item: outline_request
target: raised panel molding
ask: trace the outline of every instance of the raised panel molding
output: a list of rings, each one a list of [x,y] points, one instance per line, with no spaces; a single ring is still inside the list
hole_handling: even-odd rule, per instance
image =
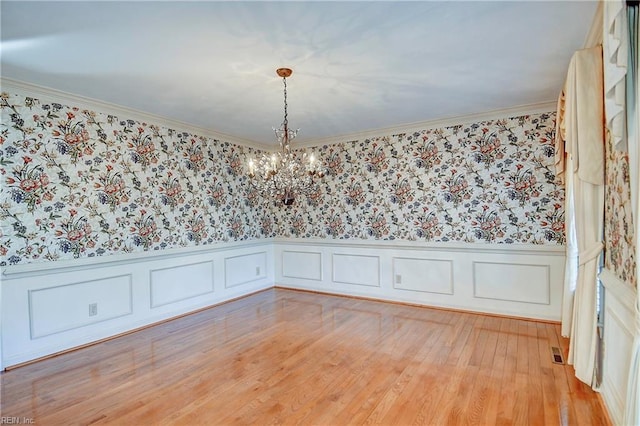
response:
[[[440,259],[422,258],[393,257],[393,286],[395,289],[452,295],[454,294],[453,268],[453,261]]]
[[[473,270],[474,297],[479,298],[511,302],[519,302],[550,305],[550,271],[548,265],[523,264],[513,263],[473,261]]]
[[[636,290],[630,285],[623,282],[611,271],[604,269],[600,274],[600,278],[605,288],[604,307],[605,316],[604,321],[604,335],[603,382],[601,388],[604,403],[612,419],[614,424],[623,424],[624,416],[624,411],[627,395],[628,379],[633,341],[633,326],[635,319],[635,310],[634,303],[636,299]]]
[[[248,240],[192,248],[136,253],[131,253],[129,257],[114,255],[101,258],[81,259],[77,261],[43,262],[39,264],[18,265],[14,268],[3,268],[0,284],[2,350],[0,360],[0,369],[16,365],[144,327],[274,286],[273,266],[273,245],[271,240]],[[226,272],[222,265],[228,266],[226,278],[238,285],[229,289],[224,286]],[[254,274],[248,282],[240,285],[247,270]],[[97,303],[96,315],[89,315],[89,304]],[[256,263],[261,269],[256,277]]]
[[[565,257],[563,248],[558,246],[487,244],[452,242],[442,243],[410,241],[323,240],[300,238],[277,238],[275,242],[275,277],[277,286],[430,306],[554,321],[560,321]],[[321,253],[323,260],[321,280],[301,279],[310,275],[292,274],[285,262],[291,260],[285,252],[305,252]]]
[[[213,261],[202,262],[150,270],[150,307],[154,308],[214,292],[214,266]],[[185,277],[190,277],[186,281]]]
[[[267,251],[239,255],[225,258],[225,287],[229,288],[242,285],[265,278],[267,273]]]
[[[128,274],[78,282],[28,291],[31,340],[35,339],[128,315],[132,313],[132,276]],[[96,304],[97,310],[95,315],[90,316],[89,304]]]
[[[612,406],[611,412],[616,413],[614,417],[621,421],[623,417],[628,385],[627,383],[631,358],[633,338],[632,334],[628,331],[624,322],[616,312],[609,306],[605,308],[605,328],[604,345],[605,349],[604,370],[604,379],[607,399]],[[608,348],[616,348],[612,350]]]
[[[332,265],[333,271],[333,282],[339,283],[374,287],[380,287],[380,260],[379,256],[344,254],[334,253]]]
[[[322,281],[322,269],[323,265],[321,252],[291,251],[285,249],[282,253],[282,274],[284,277],[318,281]]]

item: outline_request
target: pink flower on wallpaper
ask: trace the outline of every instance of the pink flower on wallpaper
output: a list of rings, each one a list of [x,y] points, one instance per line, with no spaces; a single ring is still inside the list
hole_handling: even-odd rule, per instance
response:
[[[355,141],[347,141],[317,148],[317,153],[327,170],[319,191],[286,208],[267,202],[244,185],[246,159],[260,157],[261,151],[137,121],[28,98],[2,94],[0,105],[11,123],[0,136],[3,180],[0,209],[7,231],[0,239],[0,265],[150,250],[274,236],[325,238],[480,242],[530,244],[563,244],[564,236],[563,201],[563,189],[548,172],[553,165],[553,146],[548,143],[554,130],[554,114],[542,114],[445,127]],[[626,220],[617,216],[610,223],[621,229]],[[608,258],[624,268],[622,256]]]
[[[442,163],[442,154],[440,151],[436,140],[429,140],[427,136],[423,136],[423,143],[417,147],[415,149],[413,156],[416,157],[416,166],[420,168],[431,168],[438,165]]]
[[[634,235],[633,219],[631,214],[630,185],[628,166],[628,153],[615,149],[608,140],[606,147],[607,160],[606,165],[605,200],[605,218],[604,222],[605,234],[604,242],[605,246],[604,254],[605,260],[605,267],[614,272],[620,280],[632,286],[638,286],[638,278],[636,274],[636,261],[634,249],[639,237]]]

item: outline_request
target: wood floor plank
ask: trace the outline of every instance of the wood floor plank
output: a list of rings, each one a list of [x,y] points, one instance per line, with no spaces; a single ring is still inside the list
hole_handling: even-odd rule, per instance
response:
[[[500,389],[504,375],[505,366],[507,354],[508,334],[509,320],[502,318],[497,318],[497,335],[494,354],[493,361],[490,367],[490,376],[488,380],[485,384],[488,393],[488,397],[484,409],[483,419],[489,424],[495,424],[498,416],[498,409],[500,401],[500,393],[495,390]]]
[[[421,347],[415,346],[411,347],[403,354],[403,358],[410,361],[405,364],[405,367],[395,383],[384,396],[366,420],[366,424],[387,424],[398,415],[397,409],[402,405],[397,402],[403,395],[406,401],[415,395],[411,394],[402,395],[406,391],[412,389],[416,383],[416,379],[420,377],[420,373],[424,367],[424,361],[417,361],[417,353],[431,353],[430,349],[436,347],[439,335],[442,329],[437,329],[429,335],[427,339],[418,338],[423,334],[423,330],[417,328],[412,336],[416,342],[422,342]]]
[[[509,425],[513,424],[512,416],[513,412],[513,407],[515,403],[515,395],[514,388],[516,372],[518,341],[518,321],[510,320],[505,325],[505,332],[507,336],[506,349],[501,384],[510,384],[507,386],[502,386],[497,390],[500,394],[498,409],[498,413],[496,421],[496,425]]]
[[[471,333],[467,334],[467,339],[459,343],[462,349],[458,358],[456,366],[452,370],[453,374],[449,375],[450,379],[439,404],[433,420],[433,424],[456,423],[461,422],[461,418],[464,408],[460,403],[467,400],[468,393],[473,385],[473,381],[477,372],[477,367],[468,365],[475,351],[477,341],[481,333],[482,322],[486,319],[482,316],[476,316],[472,318]]]
[[[466,424],[482,424],[489,412],[485,413],[495,392],[492,392],[491,387],[492,373],[496,370],[501,373],[500,366],[495,367],[496,354],[499,331],[499,318],[495,317],[489,317],[485,319],[484,332],[486,336],[484,343],[483,353],[478,372],[471,395],[470,402],[466,404],[464,415]],[[494,387],[499,382],[493,381]]]
[[[507,425],[520,424],[542,425],[559,424],[599,425],[608,423],[594,391],[574,378],[572,366],[551,363],[550,346],[568,347],[558,325],[280,289],[272,289],[146,329],[0,374],[2,415],[31,418],[39,425],[94,424],[178,425],[299,424],[335,425],[352,424],[436,425],[445,424]]]
[[[437,389],[441,384],[439,372],[439,365],[443,364],[446,358],[442,358],[444,353],[448,354],[452,348],[446,346],[450,336],[454,332],[457,316],[448,313],[445,318],[446,322],[439,326],[433,327],[429,334],[429,338],[425,342],[422,353],[417,358],[420,362],[412,379],[401,392],[396,403],[388,411],[381,423],[386,424],[396,424],[400,425],[411,424],[421,415],[422,410],[429,412],[433,411],[427,404],[435,404],[440,394]],[[420,410],[416,411],[415,406],[420,407]]]
[[[542,378],[540,352],[540,342],[536,323],[530,322],[527,324],[528,332],[528,337],[527,341],[528,345],[529,361],[528,368],[527,393],[542,395]],[[544,418],[544,398],[536,398],[530,402],[528,407],[531,417],[536,418]]]

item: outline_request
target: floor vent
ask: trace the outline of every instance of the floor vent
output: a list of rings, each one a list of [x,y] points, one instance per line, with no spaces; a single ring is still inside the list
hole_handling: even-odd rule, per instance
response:
[[[564,362],[561,350],[557,347],[551,347],[553,363],[560,364],[564,364]]]

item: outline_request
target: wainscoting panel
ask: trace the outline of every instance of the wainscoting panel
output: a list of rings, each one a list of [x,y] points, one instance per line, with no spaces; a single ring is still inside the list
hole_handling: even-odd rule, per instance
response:
[[[337,283],[366,286],[379,287],[380,283],[379,264],[380,260],[378,256],[352,255],[337,253],[333,253],[333,281]]]
[[[151,270],[150,275],[150,307],[154,308],[171,303],[206,294],[214,291],[214,272],[213,261],[209,261],[199,263]]]
[[[31,338],[33,339],[73,329],[94,323],[108,320],[132,313],[132,287],[131,274],[68,284],[29,291],[29,305]]]
[[[259,240],[153,252],[148,252],[8,267],[4,269],[0,283],[2,356],[0,360],[0,369],[107,338],[180,315],[185,314],[274,286],[273,265],[273,241]],[[247,270],[255,274],[257,265],[260,273],[247,279],[240,271]],[[236,285],[229,289],[225,285],[230,277]]]
[[[282,252],[282,272],[283,276],[290,278],[322,281],[322,252],[288,251],[286,250]]]
[[[430,293],[436,293],[454,295],[453,274],[453,260],[448,260],[409,258],[399,258],[397,257],[393,259],[393,285],[395,289],[416,291]]]
[[[604,351],[603,380],[601,391],[605,404],[614,424],[623,424],[625,403],[627,395],[627,383],[631,358],[631,352],[633,340],[634,308],[634,303],[636,296],[635,290],[629,285],[622,282],[610,271],[606,269],[601,273],[600,278],[605,288]]]
[[[545,304],[550,304],[549,265],[538,265],[492,262],[473,262],[474,296],[480,298],[508,301]]]
[[[230,257],[225,258],[225,287],[229,288],[241,285],[265,278],[267,269],[267,251],[253,253]]]
[[[483,244],[293,239],[265,239],[155,252],[134,253],[97,258],[5,267],[0,284],[2,367],[10,366],[102,339],[277,285],[278,286],[407,303],[549,320],[559,320],[564,272],[564,251],[563,247]],[[42,314],[42,307],[50,303],[47,296],[67,286],[80,288],[82,283],[99,283],[89,292],[93,298],[71,296],[83,312],[76,314]],[[126,288],[125,282],[130,284],[127,290],[118,290],[118,309],[109,307],[106,299],[95,299],[103,288]],[[123,313],[123,300],[128,300],[130,313],[114,317],[115,313]],[[97,314],[89,316],[89,306],[97,302]]]
[[[554,321],[560,321],[564,273],[564,247],[556,246],[461,243],[437,243],[394,241],[366,241],[277,238],[274,249],[276,286],[415,304]],[[302,273],[291,273],[290,261],[301,261],[312,257],[306,253],[315,253],[315,258],[328,259],[322,265],[322,274],[319,279],[310,280]],[[305,252],[299,257],[291,257],[290,253]],[[320,277],[315,271],[314,278]]]

